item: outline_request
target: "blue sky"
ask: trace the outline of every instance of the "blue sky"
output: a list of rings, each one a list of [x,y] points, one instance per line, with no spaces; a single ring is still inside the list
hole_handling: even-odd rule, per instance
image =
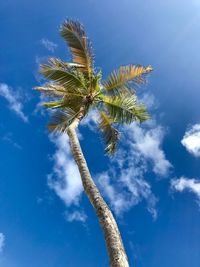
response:
[[[200,131],[200,82],[199,69],[200,55],[199,51],[200,43],[200,3],[196,0],[187,1],[129,0],[102,1],[88,0],[82,1],[75,0],[39,1],[9,0],[0,2],[1,38],[0,63],[0,110],[1,114],[0,129],[1,176],[0,181],[0,266],[5,267],[66,267],[98,267],[109,266],[102,234],[93,210],[83,192],[78,173],[70,153],[67,136],[50,136],[46,128],[49,117],[40,107],[41,97],[31,89],[44,82],[38,74],[38,64],[45,61],[48,56],[56,56],[69,61],[70,56],[63,41],[58,34],[59,26],[66,17],[81,20],[94,46],[96,67],[102,68],[104,78],[114,69],[121,65],[131,63],[135,64],[152,65],[155,71],[149,76],[147,85],[137,90],[139,97],[148,107],[153,119],[141,127],[134,124],[125,128],[119,150],[114,158],[110,159],[104,155],[104,147],[95,128],[95,117],[92,113],[83,124],[79,132],[81,142],[90,170],[102,193],[114,212],[119,224],[131,266],[150,267],[189,267],[199,267],[200,257]]]

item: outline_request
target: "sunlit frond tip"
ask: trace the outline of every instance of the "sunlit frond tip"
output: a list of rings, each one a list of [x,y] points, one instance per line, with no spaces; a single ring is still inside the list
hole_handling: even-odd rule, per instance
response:
[[[150,118],[149,117],[149,116],[146,109],[142,104],[137,102],[137,98],[135,95],[129,96],[124,95],[121,95],[117,96],[103,96],[102,100],[106,107],[108,111],[111,118],[115,121],[119,123],[125,124],[129,124],[135,121],[140,122],[140,123],[145,121]]]
[[[126,66],[121,66],[118,70],[114,70],[107,79],[107,80],[103,82],[103,85],[106,90],[111,92],[115,89],[128,89],[130,82],[133,82],[137,84],[143,83],[145,82],[145,78],[144,75],[145,75],[152,71],[154,69],[150,66],[145,67],[138,65],[128,65]]]
[[[117,145],[119,138],[119,131],[112,126],[113,120],[110,118],[108,116],[105,112],[100,112],[100,119],[99,128],[103,136],[105,144],[106,144],[105,152],[111,155],[112,154],[116,151]]]
[[[60,32],[61,35],[67,43],[68,46],[72,55],[72,58],[73,62],[79,64],[83,66],[82,71],[87,72],[89,75],[92,71],[93,63],[93,55],[92,48],[90,40],[86,37],[85,31],[83,26],[80,22],[71,20],[67,20],[61,25]]]

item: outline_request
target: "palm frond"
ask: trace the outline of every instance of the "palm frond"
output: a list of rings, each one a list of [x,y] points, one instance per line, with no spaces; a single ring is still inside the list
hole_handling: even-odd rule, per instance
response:
[[[47,79],[51,80],[55,82],[59,85],[64,87],[67,90],[72,92],[75,90],[86,94],[88,89],[87,90],[86,82],[84,79],[83,74],[78,71],[70,67],[60,66],[56,65],[55,62],[50,59],[48,63],[49,64],[45,64],[41,65],[40,71],[43,76]]]
[[[100,70],[95,76],[94,74],[91,78],[90,85],[90,93],[96,93],[100,92],[100,82],[102,75]]]
[[[54,114],[52,116],[52,120],[48,125],[48,127],[49,131],[53,131],[66,132],[67,130],[67,129],[74,120],[77,117],[78,113],[69,108],[67,108],[54,112]]]
[[[83,96],[69,93],[67,94],[65,94],[62,98],[57,100],[44,102],[45,103],[41,104],[47,108],[53,109],[60,108],[69,108],[77,112],[79,111],[82,105],[83,101]]]
[[[56,84],[48,84],[48,83],[43,86],[34,87],[33,89],[38,91],[45,95],[45,96],[54,98],[58,97],[62,97],[68,93],[65,88]]]
[[[71,98],[82,98],[86,96],[78,91],[70,92],[69,92],[62,86],[60,86],[56,84],[45,84],[44,86],[36,87],[32,88],[44,94],[46,97],[51,98],[66,98],[64,99]]]
[[[55,109],[58,108],[63,108],[64,106],[64,101],[62,100],[59,100],[55,101],[51,101],[42,103],[42,105],[46,107],[47,108]]]
[[[104,112],[100,112],[100,119],[99,128],[102,133],[106,147],[105,149],[106,153],[111,154],[112,154],[116,151],[117,143],[119,139],[119,134],[118,130],[113,127],[112,124],[113,123],[112,119],[108,117],[108,115]]]
[[[102,100],[107,109],[109,113],[111,118],[116,122],[129,124],[133,122],[133,121],[137,121],[142,122],[148,119],[148,114],[145,108],[145,107],[140,104],[137,103],[137,98],[135,95],[129,96],[120,94],[122,95],[118,96],[104,96],[103,95]]]
[[[84,97],[80,95],[66,94],[63,101],[64,103],[64,107],[70,108],[76,112],[78,112],[81,108],[83,104],[83,101]]]
[[[149,113],[148,113],[146,108],[143,104],[139,103],[133,108],[133,112],[135,116],[135,121],[137,121],[141,123],[146,121],[150,119],[150,117]]]
[[[58,58],[53,57],[49,57],[51,58],[48,58],[48,60],[50,63],[52,65],[56,67],[65,69],[66,68],[76,68],[74,69],[79,68],[77,69],[81,68],[84,68],[84,65],[78,64],[79,63],[69,62],[65,62]]]
[[[62,25],[60,31],[61,36],[64,38],[68,45],[71,53],[72,54],[72,58],[74,63],[77,63],[83,66],[82,70],[87,73],[90,74],[92,73],[93,63],[93,56],[91,44],[88,38],[87,38],[83,27],[78,21],[66,20]]]
[[[124,91],[129,90],[130,84],[132,82],[137,83],[135,84],[143,83],[145,80],[144,75],[148,73],[153,70],[151,66],[145,67],[138,65],[139,66],[131,65],[129,65],[125,66],[121,66],[118,70],[114,70],[110,75],[107,80],[103,82],[103,86],[107,92],[113,92],[116,90],[117,93],[119,89],[124,90]]]

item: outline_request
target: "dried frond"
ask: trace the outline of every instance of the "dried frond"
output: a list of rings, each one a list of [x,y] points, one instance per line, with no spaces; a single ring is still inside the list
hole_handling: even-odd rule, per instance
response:
[[[119,134],[118,130],[113,127],[112,124],[113,123],[112,119],[108,117],[108,116],[104,111],[100,112],[100,119],[99,128],[102,133],[106,147],[105,149],[106,153],[111,154],[112,154],[115,152],[117,145],[117,143],[119,139]]]
[[[146,67],[140,66],[130,65],[126,65],[128,66],[121,66],[119,69],[112,72],[106,81],[103,82],[103,85],[107,92],[113,92],[116,90],[117,93],[119,89],[123,90],[129,90],[130,86],[130,83],[133,82],[137,84],[142,83],[145,81],[144,76],[146,74],[153,70],[151,66]]]
[[[93,55],[92,50],[91,43],[87,37],[86,36],[85,31],[83,27],[78,21],[66,20],[62,25],[60,31],[61,36],[65,39],[72,55],[73,62],[79,64],[83,66],[82,70],[90,75],[92,73],[93,63]]]

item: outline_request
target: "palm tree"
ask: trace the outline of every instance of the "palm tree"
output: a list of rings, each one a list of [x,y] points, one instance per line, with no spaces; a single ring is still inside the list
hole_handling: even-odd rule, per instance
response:
[[[102,76],[101,71],[97,71],[94,67],[93,62],[93,54],[91,44],[85,33],[83,26],[78,21],[66,20],[61,26],[60,33],[66,42],[72,55],[72,62],[64,62],[57,58],[50,58],[46,64],[41,65],[40,71],[43,76],[50,81],[41,87],[34,88],[46,95],[50,100],[43,105],[46,107],[55,111],[52,114],[52,121],[48,124],[49,131],[57,131],[68,134],[72,153],[79,170],[85,192],[94,208],[103,231],[111,266],[114,267],[128,267],[129,265],[127,257],[117,224],[111,211],[98,190],[91,176],[79,142],[76,130],[82,120],[91,110],[95,109],[99,120],[99,129],[103,136],[106,146],[105,151],[111,156],[116,150],[119,139],[119,131],[116,129],[122,124],[129,124],[135,121],[144,122],[149,118],[146,109],[142,104],[138,102],[133,86],[145,83],[145,76],[153,69],[149,66],[145,67],[138,65],[132,65],[122,66],[117,70],[113,71],[105,81],[101,80]]]

